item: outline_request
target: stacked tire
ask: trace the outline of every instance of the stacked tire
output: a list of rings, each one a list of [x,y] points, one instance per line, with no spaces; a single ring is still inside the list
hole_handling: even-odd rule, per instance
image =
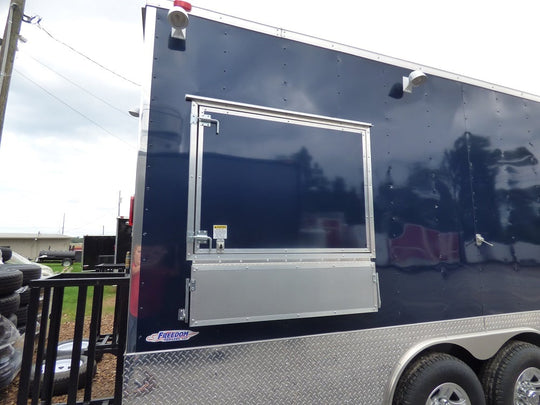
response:
[[[22,286],[16,291],[19,295],[20,302],[18,308],[15,312],[17,319],[17,327],[22,335],[25,333],[28,316],[28,306],[30,298],[30,291],[29,284],[31,280],[38,279],[41,277],[41,266],[30,264],[26,265],[22,264],[14,264],[12,265],[4,265],[22,272],[23,275]]]
[[[30,293],[29,284],[31,280],[38,279],[41,277],[41,266],[34,264],[5,264],[0,265],[0,286],[2,283],[2,274],[6,274],[15,271],[22,273],[22,279],[20,285],[15,289],[14,294],[18,296],[18,303],[16,308],[12,311],[12,315],[3,315],[15,320],[15,323],[21,335],[25,333],[28,316],[28,308]],[[11,249],[0,248],[2,251],[2,257],[4,264],[11,257]],[[0,308],[2,306],[0,298]]]
[[[15,312],[20,308],[20,294],[16,291],[22,286],[23,278],[23,273],[16,269],[4,269],[5,265],[0,265],[0,315],[16,322],[18,321],[14,316]]]
[[[11,382],[20,369],[21,359],[21,354],[20,350],[16,350],[14,346],[20,336],[16,328],[17,320],[16,313],[20,306],[20,294],[16,291],[23,285],[23,273],[16,269],[0,263],[0,389],[7,387]],[[11,256],[11,251],[7,249],[2,249],[2,260],[8,260]]]

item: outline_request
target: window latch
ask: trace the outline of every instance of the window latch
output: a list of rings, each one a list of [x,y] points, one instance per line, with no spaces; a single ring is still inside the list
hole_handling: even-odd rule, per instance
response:
[[[211,116],[209,115],[205,115],[203,114],[197,118],[199,123],[203,123],[201,124],[206,127],[210,127],[213,124],[217,125],[216,126],[216,135],[219,135],[220,129],[220,124],[219,120],[211,118]]]
[[[483,236],[480,234],[476,234],[475,237],[475,242],[478,247],[482,245],[482,244],[486,244],[493,247],[494,245],[491,243],[485,240]]]
[[[190,240],[198,244],[199,245],[208,243],[209,245],[209,252],[211,252],[213,239],[209,236],[208,236],[206,231],[202,230],[197,233],[193,235],[189,236],[188,234],[188,240]]]

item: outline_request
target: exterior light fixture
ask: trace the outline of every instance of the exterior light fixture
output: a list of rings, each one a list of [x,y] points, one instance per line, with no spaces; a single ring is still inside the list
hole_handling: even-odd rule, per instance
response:
[[[412,92],[413,87],[416,87],[421,85],[427,81],[427,75],[423,72],[419,70],[415,70],[410,73],[408,77],[403,77],[403,92],[409,93],[413,93]]]
[[[174,0],[173,7],[169,11],[167,17],[168,21],[172,28],[171,33],[171,37],[174,38],[184,40],[186,39],[186,28],[189,23],[189,19],[188,12],[190,12],[192,7],[190,3],[184,1],[178,0]]]
[[[140,115],[140,111],[139,107],[134,107],[129,110],[128,111],[129,114],[134,117],[139,117]]]

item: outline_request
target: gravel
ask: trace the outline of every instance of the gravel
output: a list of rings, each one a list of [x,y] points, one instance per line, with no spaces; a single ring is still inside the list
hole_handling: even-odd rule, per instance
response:
[[[116,356],[111,354],[106,353],[101,361],[97,365],[97,371],[93,380],[92,393],[92,398],[101,398],[112,397],[114,394],[114,388],[116,365]],[[0,391],[0,405],[12,405],[16,404],[19,381],[18,375],[11,384],[5,389]],[[62,323],[59,341],[73,339],[73,334],[75,323],[72,321],[66,321]],[[112,333],[114,316],[111,314],[102,315],[101,334]],[[56,396],[52,398],[52,403],[67,403],[67,395],[62,396]],[[87,338],[90,319],[85,319],[85,329],[83,335]],[[84,388],[78,391],[78,401],[83,401]]]

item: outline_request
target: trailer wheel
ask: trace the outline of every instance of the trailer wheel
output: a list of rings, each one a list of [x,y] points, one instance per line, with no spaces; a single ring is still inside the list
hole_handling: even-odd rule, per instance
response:
[[[62,266],[64,267],[68,267],[72,265],[73,264],[73,260],[69,258],[64,258],[62,261]]]
[[[59,342],[57,348],[57,354],[64,356],[71,356],[73,349],[73,340],[72,339]],[[81,342],[81,346],[82,352],[88,351],[89,341],[87,338],[83,338]],[[101,361],[103,357],[103,353],[96,349],[95,355],[95,359],[97,362]]]
[[[500,349],[498,353],[485,364],[481,372],[480,376],[486,395],[486,400],[489,405],[524,404],[538,404],[540,396],[540,348],[532,344],[520,341],[511,341]]]
[[[52,395],[61,395],[67,393],[70,385],[71,361],[71,356],[58,356],[56,359],[53,377],[53,388]],[[88,362],[88,360],[86,356],[82,355],[79,362],[78,389],[85,387]],[[32,366],[30,378],[30,385],[33,385],[35,365],[34,363]],[[45,387],[41,386],[40,396],[43,396],[44,388]],[[45,372],[45,365],[42,365],[42,373]],[[96,369],[94,365],[93,369],[95,374]],[[43,379],[43,373],[40,377]]]
[[[433,353],[422,357],[407,367],[399,381],[393,403],[395,405],[428,405],[432,404],[465,405],[484,405],[485,401],[481,383],[473,370],[462,361],[453,356],[443,353]]]

